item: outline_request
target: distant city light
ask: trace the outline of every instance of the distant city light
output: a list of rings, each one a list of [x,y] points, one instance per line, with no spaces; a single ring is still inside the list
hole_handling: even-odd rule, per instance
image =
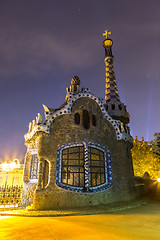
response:
[[[10,164],[6,163],[6,162],[2,164],[2,167],[3,171],[7,171],[6,172],[10,171],[19,166],[19,164],[20,164],[18,159],[14,159]]]
[[[6,162],[2,164],[2,167],[3,171],[7,172],[6,173],[5,187],[5,189],[7,185],[8,173],[15,168],[19,167],[20,164],[18,159],[14,159],[10,164],[6,163]]]

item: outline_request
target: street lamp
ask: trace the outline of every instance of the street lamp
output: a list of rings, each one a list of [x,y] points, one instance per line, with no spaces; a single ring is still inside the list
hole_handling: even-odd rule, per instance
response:
[[[16,166],[16,162],[14,161],[13,160],[10,164],[6,163],[6,162],[2,164],[2,168],[6,173],[5,187],[6,189],[8,175],[9,171],[13,170]]]

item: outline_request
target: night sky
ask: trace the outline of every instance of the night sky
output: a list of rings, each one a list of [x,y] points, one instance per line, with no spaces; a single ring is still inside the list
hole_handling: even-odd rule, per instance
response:
[[[43,113],[42,103],[51,108],[57,108],[64,102],[66,93],[66,88],[70,86],[70,81],[75,74],[81,79],[81,87],[88,87],[96,96],[105,98],[105,75],[104,50],[102,43],[105,38],[102,35],[105,29],[110,30],[113,42],[114,68],[120,97],[121,101],[127,105],[127,109],[131,117],[130,127],[132,137],[138,136],[140,140],[142,136],[148,141],[152,140],[155,132],[160,132],[160,13],[160,0],[136,0],[132,1],[126,0],[51,0],[53,1],[45,0],[0,0],[0,161],[11,160],[16,157],[23,161],[26,149],[24,145],[24,135],[28,130],[28,125],[36,116],[38,112]]]

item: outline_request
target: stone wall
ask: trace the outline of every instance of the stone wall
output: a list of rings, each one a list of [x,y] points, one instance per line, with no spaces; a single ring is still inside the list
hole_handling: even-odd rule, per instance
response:
[[[51,125],[50,134],[38,133],[37,138],[34,135],[34,141],[37,142],[39,158],[47,160],[49,163],[50,168],[49,173],[49,184],[43,189],[35,191],[35,196],[33,205],[35,209],[51,209],[71,207],[90,206],[115,202],[131,200],[135,197],[134,192],[134,184],[132,162],[130,151],[132,145],[130,142],[122,140],[117,140],[116,134],[114,129],[110,122],[105,119],[98,105],[94,100],[87,98],[78,98],[73,105],[71,114],[67,114],[57,117]],[[56,185],[56,169],[57,149],[60,145],[77,141],[88,141],[95,142],[107,147],[110,151],[111,155],[111,159],[113,183],[112,187],[100,192],[92,193],[79,193],[62,189]],[[80,118],[80,123],[78,126],[74,121],[74,115],[77,111],[81,116],[83,110],[87,110],[90,115],[94,114],[96,118],[96,126],[90,125],[89,129],[85,129],[82,125],[82,118]],[[33,141],[33,138],[28,145]]]
[[[21,205],[24,207],[31,206],[33,203],[35,195],[35,192],[37,184],[33,183],[24,183],[23,185],[23,189],[22,198]]]

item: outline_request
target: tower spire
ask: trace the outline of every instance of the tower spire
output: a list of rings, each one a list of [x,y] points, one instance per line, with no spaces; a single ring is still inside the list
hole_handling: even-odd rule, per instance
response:
[[[109,35],[112,33],[107,30],[106,29],[102,36],[106,36],[106,38],[103,42],[103,46],[105,49],[105,56],[104,60],[106,67],[106,82],[105,97],[105,101],[104,105],[109,114],[115,119],[118,120],[120,120],[126,124],[129,122],[129,114],[126,110],[126,106],[120,101],[120,99],[117,87],[116,81],[113,64],[114,60],[114,56],[112,54],[112,47],[113,43],[112,39],[109,38]]]
[[[106,67],[106,84],[105,99],[105,103],[106,103],[112,100],[112,101],[116,101],[120,102],[120,99],[119,94],[117,88],[117,87],[114,70],[113,64],[114,60],[114,58],[112,54],[112,49],[113,41],[107,36],[112,33],[107,30],[106,29],[104,34],[103,32],[103,36],[106,36],[106,38],[103,42],[103,46],[105,49],[105,56],[104,60]]]

